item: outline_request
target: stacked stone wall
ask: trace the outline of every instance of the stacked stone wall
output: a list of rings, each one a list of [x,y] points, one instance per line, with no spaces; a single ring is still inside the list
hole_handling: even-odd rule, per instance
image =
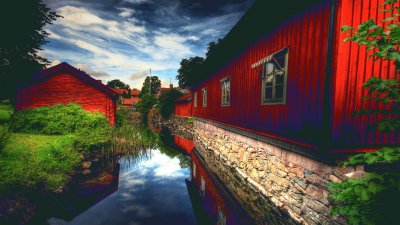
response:
[[[343,218],[329,216],[329,210],[331,204],[329,197],[329,190],[327,185],[328,181],[340,182],[347,178],[363,175],[363,167],[352,167],[346,168],[329,165],[306,156],[286,150],[277,146],[221,128],[213,123],[208,123],[202,120],[196,120],[194,126],[194,136],[195,147],[210,169],[226,186],[229,190],[243,205],[250,215],[260,218],[259,224],[270,223],[267,216],[271,211],[278,211],[283,212],[291,218],[295,223],[302,224],[345,224]],[[239,180],[244,180],[247,187],[237,184]],[[269,202],[273,206],[266,207]]]

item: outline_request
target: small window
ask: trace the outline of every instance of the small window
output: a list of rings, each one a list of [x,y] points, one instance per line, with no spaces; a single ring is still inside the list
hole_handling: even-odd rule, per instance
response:
[[[288,54],[288,50],[284,49],[270,56],[268,61],[263,64],[262,71],[262,104],[268,105],[269,104],[285,104],[286,99],[286,86],[287,74]]]
[[[193,169],[192,174],[193,172],[193,178],[197,177],[196,176],[196,165],[193,161],[193,166],[192,171]]]
[[[207,107],[207,88],[203,88],[202,91],[202,103],[203,107]]]
[[[218,206],[218,218],[217,225],[226,225],[226,217],[223,212],[221,208]]]
[[[230,77],[227,77],[221,80],[221,105],[224,106],[229,106],[230,104]]]
[[[194,107],[197,107],[197,92],[195,92],[194,95]]]
[[[205,181],[202,175],[201,178],[201,182],[200,189],[200,193],[202,197],[205,197]]]

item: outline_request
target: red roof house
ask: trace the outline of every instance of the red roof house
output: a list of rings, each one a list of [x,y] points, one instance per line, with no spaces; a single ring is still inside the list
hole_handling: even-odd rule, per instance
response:
[[[180,97],[175,100],[174,115],[179,116],[185,117],[189,117],[192,116],[192,94],[190,93],[187,94]]]
[[[118,98],[118,94],[110,88],[83,72],[64,62],[62,63],[47,69],[33,76],[30,82],[27,83],[20,88],[16,96],[16,109],[17,111],[28,108],[34,108],[44,106],[49,106],[58,104],[79,103],[84,109],[92,112],[96,111],[102,113],[110,120],[110,124],[114,124],[116,120],[116,99]]]

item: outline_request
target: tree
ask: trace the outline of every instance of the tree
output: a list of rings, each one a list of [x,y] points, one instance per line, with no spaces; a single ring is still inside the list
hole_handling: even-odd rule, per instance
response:
[[[341,215],[345,216],[350,224],[398,224],[397,205],[400,200],[400,172],[396,167],[400,162],[400,146],[394,146],[392,147],[387,147],[375,152],[360,154],[353,156],[347,161],[342,164],[345,166],[361,164],[365,164],[369,167],[383,168],[382,164],[385,165],[383,170],[376,169],[371,171],[361,178],[353,179],[349,179],[341,183],[331,183],[332,197],[338,204],[332,207],[331,213],[335,215]],[[369,89],[370,96],[368,99],[381,103],[385,106],[384,109],[365,109],[356,113],[356,115],[365,114],[376,114],[381,116],[376,125],[378,131],[385,132],[400,131],[400,52],[398,46],[400,39],[400,28],[398,19],[400,10],[395,5],[399,0],[386,0],[383,5],[382,13],[387,13],[385,18],[378,25],[372,18],[355,28],[347,26],[342,27],[342,31],[351,33],[349,37],[344,42],[352,41],[360,45],[365,45],[370,53],[370,57],[374,60],[382,59],[386,61],[393,62],[395,66],[395,75],[394,79],[385,79],[374,77],[368,80],[363,86]]]
[[[106,85],[107,86],[111,88],[129,89],[130,89],[130,86],[127,84],[126,84],[118,79],[113,79],[115,80],[108,81]]]
[[[209,58],[211,54],[212,55],[213,54],[220,44],[222,40],[220,37],[217,41],[213,41],[208,43],[207,47],[206,58]]]
[[[141,97],[148,94],[154,95],[159,92],[161,86],[161,82],[157,76],[151,76],[151,85],[150,84],[150,76],[147,76],[144,82],[140,93],[140,97]],[[150,88],[150,86],[151,87],[151,91]]]
[[[40,47],[47,43],[46,37],[50,34],[43,29],[47,24],[51,24],[60,16],[53,12],[40,0],[34,0],[26,1],[16,0],[14,1],[6,1],[2,2],[2,12],[0,16],[3,31],[0,37],[0,99],[8,98],[12,100],[15,96],[17,86],[22,83],[28,81],[33,75],[46,67],[50,62],[38,53],[43,49]]]
[[[157,100],[154,95],[146,94],[144,94],[141,98],[137,105],[138,111],[141,113],[144,124],[147,124],[148,120],[148,113],[150,110],[151,109],[156,106],[157,102]]]
[[[192,57],[188,59],[182,59],[180,63],[180,67],[178,71],[178,75],[175,77],[178,79],[179,83],[179,87],[184,88],[193,88],[201,79],[203,74],[201,72],[201,67],[203,66],[205,59],[201,57],[195,56],[197,57]]]
[[[163,91],[160,96],[159,99],[159,111],[161,115],[164,119],[168,119],[173,112],[174,108],[174,100],[182,96],[182,93],[174,89],[170,89],[172,90]]]

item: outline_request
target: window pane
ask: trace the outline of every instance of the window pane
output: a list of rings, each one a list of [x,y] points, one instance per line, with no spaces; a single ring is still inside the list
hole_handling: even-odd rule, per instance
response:
[[[283,84],[279,84],[281,85],[276,85],[275,88],[276,94],[275,92],[275,97],[278,99],[282,99],[283,97],[283,93],[284,87],[283,89]]]
[[[266,86],[265,91],[265,99],[268,100],[272,99],[272,86]]]

